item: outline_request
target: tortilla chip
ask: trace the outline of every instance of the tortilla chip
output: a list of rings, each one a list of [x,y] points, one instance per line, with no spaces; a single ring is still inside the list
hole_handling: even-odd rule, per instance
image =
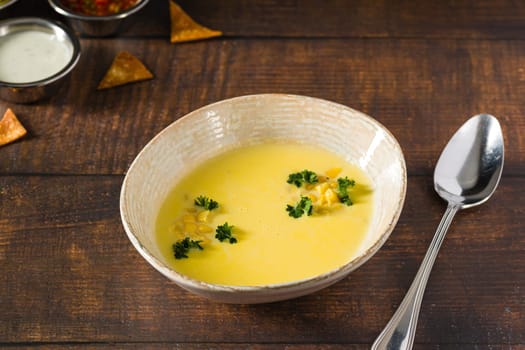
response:
[[[100,90],[135,82],[151,79],[153,78],[153,74],[146,68],[142,62],[130,53],[124,51],[117,54],[106,74],[96,89]]]
[[[16,140],[24,136],[27,132],[23,125],[19,121],[11,109],[8,108],[3,117],[0,121],[0,146],[7,144]]]
[[[170,4],[171,34],[171,43],[175,43],[192,41],[217,37],[222,35],[222,31],[212,30],[197,23],[178,5],[173,0],[169,0]]]

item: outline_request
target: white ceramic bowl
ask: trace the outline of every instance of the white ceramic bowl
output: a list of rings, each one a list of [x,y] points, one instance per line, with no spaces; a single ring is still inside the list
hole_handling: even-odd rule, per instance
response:
[[[121,218],[127,235],[138,252],[157,270],[184,289],[214,300],[229,303],[256,303],[271,302],[301,296],[324,288],[340,280],[373,256],[388,238],[401,213],[406,191],[406,165],[401,148],[390,132],[373,118],[345,106],[324,100],[309,97],[279,94],[262,94],[238,97],[218,102],[194,111],[174,122],[150,141],[139,154],[131,165],[123,182],[120,201]],[[268,139],[281,139],[318,145],[338,154],[348,161],[361,167],[372,179],[375,206],[372,221],[366,239],[357,257],[337,269],[313,278],[282,284],[248,287],[217,285],[195,280],[181,274],[169,267],[156,244],[155,235],[155,224],[159,209],[169,192],[179,180],[198,164],[222,152],[238,147],[263,142]]]

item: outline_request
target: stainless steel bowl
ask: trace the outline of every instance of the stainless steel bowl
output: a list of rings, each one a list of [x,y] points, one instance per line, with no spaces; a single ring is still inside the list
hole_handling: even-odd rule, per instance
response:
[[[8,0],[6,1],[0,1],[0,10],[1,10],[13,4],[19,0]]]
[[[122,31],[129,22],[129,17],[137,12],[147,4],[149,0],[140,0],[132,7],[126,10],[113,15],[105,16],[95,16],[85,15],[73,12],[65,6],[64,6],[60,0],[48,0],[51,7],[57,12],[65,17],[74,30],[81,34],[86,36],[99,37],[113,36]]]
[[[11,102],[20,103],[32,103],[53,96],[68,75],[76,65],[79,59],[81,50],[79,41],[72,31],[68,28],[60,23],[40,18],[32,17],[22,17],[0,21],[0,50],[2,50],[2,40],[5,36],[19,32],[34,30],[55,35],[58,40],[65,42],[72,51],[72,56],[68,63],[61,69],[57,72],[45,78],[30,82],[19,83],[0,80],[0,98]],[[12,63],[16,65],[17,61]]]

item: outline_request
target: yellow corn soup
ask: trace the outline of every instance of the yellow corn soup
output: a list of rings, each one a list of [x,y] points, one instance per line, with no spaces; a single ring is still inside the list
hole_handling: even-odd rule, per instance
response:
[[[157,243],[167,262],[177,271],[192,278],[211,283],[228,285],[249,286],[283,283],[312,277],[337,268],[354,258],[367,233],[373,211],[373,195],[370,180],[360,168],[345,161],[341,157],[323,149],[302,144],[274,142],[245,147],[226,152],[201,164],[180,181],[170,193],[162,206],[156,223]],[[289,175],[306,169],[318,174],[318,182],[297,187],[287,182]],[[186,252],[187,258],[175,259],[173,245],[186,237],[199,242],[202,250],[195,247]],[[301,196],[309,198],[313,207],[310,215],[305,214],[298,218],[291,217],[286,209],[289,204],[292,208],[300,201]],[[348,188],[348,194],[353,204],[349,206],[341,203],[338,195],[337,178],[355,179],[355,185]],[[230,232],[237,242],[232,244],[228,239],[221,242],[216,238],[216,228],[226,223],[234,228]],[[200,195],[217,201],[220,207],[207,211],[193,203]]]

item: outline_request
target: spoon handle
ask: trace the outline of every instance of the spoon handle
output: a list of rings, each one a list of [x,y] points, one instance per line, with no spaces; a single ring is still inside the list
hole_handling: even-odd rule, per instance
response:
[[[447,231],[456,212],[460,209],[459,205],[449,203],[427,252],[413,282],[403,300],[389,322],[373,344],[371,350],[411,350],[413,345],[419,312],[424,292],[431,270]]]

